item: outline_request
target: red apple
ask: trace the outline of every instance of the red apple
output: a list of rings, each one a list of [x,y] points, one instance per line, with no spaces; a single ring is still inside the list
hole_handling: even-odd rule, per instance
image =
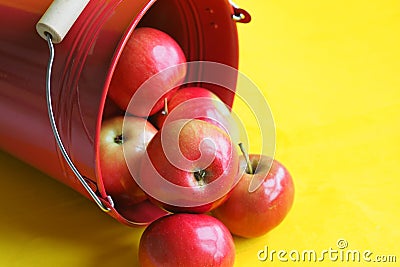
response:
[[[130,113],[137,116],[146,117],[162,109],[164,98],[169,96],[172,92],[183,80],[186,74],[186,64],[181,64],[186,62],[185,56],[182,50],[176,41],[169,35],[159,30],[153,28],[144,27],[135,29],[125,45],[114,73],[109,90],[109,95],[118,105],[121,109],[126,110]],[[158,74],[155,78],[138,92],[138,89],[151,77]],[[130,105],[129,104],[134,94],[140,94],[134,104]]]
[[[157,128],[160,129],[167,119],[170,121],[180,119],[193,119],[195,118],[205,120],[220,126],[228,128],[227,124],[230,122],[231,114],[230,110],[222,101],[219,97],[209,90],[201,87],[189,87],[180,89],[174,93],[169,101],[167,101],[167,110],[161,110],[152,117],[152,121]]]
[[[148,121],[142,118],[131,116],[126,116],[124,122],[124,116],[118,116],[104,121],[101,128],[99,154],[102,178],[106,192],[111,196],[116,204],[129,205],[137,203],[146,199],[146,195],[138,186],[132,176],[139,174],[133,170],[138,170],[140,166],[140,162],[145,152],[146,147],[157,131]],[[128,162],[132,172],[128,168],[127,162]]]
[[[275,160],[264,155],[250,155],[249,157],[254,173],[249,173],[245,157],[240,158],[241,169],[244,174],[236,186],[232,191],[230,197],[219,207],[213,211],[213,215],[224,223],[232,233],[238,236],[249,238],[264,235],[282,222],[291,208],[294,197],[294,185],[291,176],[286,168],[282,164]],[[261,182],[255,191],[251,192],[251,184],[253,180]]]
[[[180,266],[194,267],[205,266],[226,267],[234,265],[235,255],[235,248],[233,239],[228,229],[218,220],[211,216],[203,214],[173,214],[161,218],[153,222],[146,228],[141,237],[139,247],[139,262],[142,267],[159,266],[173,267]]]
[[[200,120],[193,120],[179,120],[168,123],[156,134],[147,147],[140,170],[139,180],[136,180],[153,202],[172,212],[179,212],[202,213],[210,211],[222,203],[226,198],[228,193],[238,181],[239,157],[236,149],[227,133],[213,124]]]

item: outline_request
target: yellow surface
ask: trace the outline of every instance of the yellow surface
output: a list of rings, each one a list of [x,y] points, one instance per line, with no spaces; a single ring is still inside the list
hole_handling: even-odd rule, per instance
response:
[[[263,237],[249,240],[235,239],[237,249],[236,266],[381,266],[376,263],[332,261],[326,253],[325,260],[316,263],[294,262],[288,257],[307,250],[315,250],[319,255],[325,250],[338,249],[337,240],[345,239],[349,246],[344,250],[372,251],[371,259],[379,255],[397,255],[397,263],[387,263],[382,266],[398,266],[400,260],[399,199],[400,177],[400,74],[400,2],[396,0],[368,1],[236,1],[238,5],[252,13],[253,21],[246,25],[239,25],[240,41],[240,69],[262,89],[272,109],[277,129],[276,158],[285,164],[293,175],[296,187],[295,203],[289,215],[281,225]],[[97,209],[95,205],[59,183],[0,151],[0,200],[1,206],[0,229],[0,266],[69,266],[84,267],[137,266],[137,246],[142,229],[134,229],[121,225]],[[263,262],[257,259],[257,252],[267,246],[269,250],[286,250],[288,262],[281,262],[275,253],[273,262],[269,259]]]

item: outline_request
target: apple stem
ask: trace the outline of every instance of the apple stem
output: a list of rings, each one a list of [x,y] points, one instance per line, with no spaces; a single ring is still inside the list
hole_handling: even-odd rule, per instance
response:
[[[114,138],[114,141],[115,143],[120,145],[121,144],[124,142],[124,138],[122,134],[119,135]]]
[[[205,185],[204,180],[206,175],[206,171],[204,170],[199,170],[195,172],[194,171],[194,176],[197,181],[198,181],[201,186]]]
[[[246,161],[247,166],[246,171],[249,174],[254,174],[253,168],[251,163],[250,160],[249,156],[242,143],[240,143],[238,144],[243,155]]]
[[[166,98],[164,98],[164,109],[161,113],[164,115],[168,115],[168,99]]]

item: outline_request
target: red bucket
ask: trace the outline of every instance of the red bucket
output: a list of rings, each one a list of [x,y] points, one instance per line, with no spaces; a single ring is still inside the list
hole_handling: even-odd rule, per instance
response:
[[[166,213],[146,201],[126,210],[116,210],[107,197],[99,169],[98,151],[99,147],[98,140],[109,85],[114,70],[127,39],[136,27],[145,26],[157,28],[171,35],[183,49],[188,61],[210,61],[225,64],[234,68],[238,68],[238,41],[236,21],[246,22],[249,18],[239,9],[226,0],[169,0],[147,1],[142,0],[108,1],[96,0],[89,2],[61,43],[55,45],[56,56],[54,61],[51,80],[52,84],[52,97],[55,121],[66,150],[74,164],[103,205],[109,210],[108,214],[127,225],[135,225],[146,224]],[[0,15],[5,23],[0,23],[0,125],[4,130],[0,132],[0,148],[69,186],[88,198],[92,199],[63,157],[57,144],[49,121],[45,90],[46,72],[49,55],[47,44],[36,32],[35,26],[50,4],[50,0],[20,1],[0,0]],[[209,85],[209,89],[213,91],[229,106],[233,104],[234,93],[216,86]]]

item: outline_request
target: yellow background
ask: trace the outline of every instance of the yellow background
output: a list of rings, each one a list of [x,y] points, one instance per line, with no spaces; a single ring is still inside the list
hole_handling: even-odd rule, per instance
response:
[[[399,213],[400,161],[400,0],[365,1],[252,1],[236,0],[238,4],[252,14],[252,23],[238,26],[240,41],[240,70],[262,90],[272,110],[276,126],[276,158],[286,165],[294,178],[296,189],[295,202],[290,213],[281,225],[263,237],[248,240],[235,238],[237,253],[236,266],[310,266],[310,263],[268,261],[258,261],[256,252],[268,245],[269,249],[291,251],[337,249],[337,240],[342,238],[348,241],[348,249],[369,250],[376,255],[396,255],[399,263],[400,217]],[[137,247],[142,229],[127,228],[104,214],[92,203],[59,183],[0,151],[0,266],[74,266],[78,267],[137,266]],[[349,263],[326,260],[315,264],[319,266],[379,266],[374,263]],[[252,142],[257,142],[252,125],[247,125]],[[234,111],[241,112],[236,105]],[[386,266],[397,266],[387,262]]]

